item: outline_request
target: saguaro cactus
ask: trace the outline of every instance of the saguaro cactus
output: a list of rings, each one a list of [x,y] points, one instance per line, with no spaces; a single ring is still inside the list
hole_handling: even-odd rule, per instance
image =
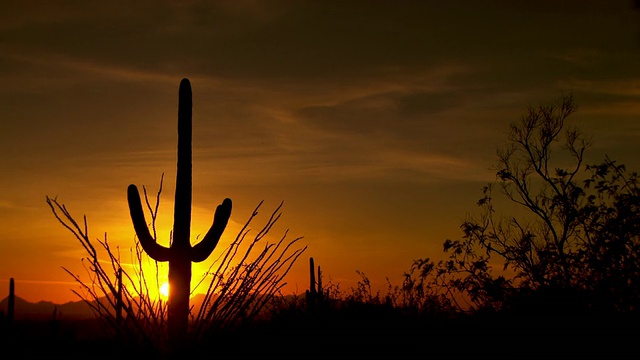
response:
[[[314,261],[313,257],[310,257],[309,261],[310,265],[310,292],[311,296],[315,296],[318,292],[316,286],[317,282],[316,284],[315,270]]]
[[[8,323],[11,324],[13,323],[15,310],[15,285],[14,278],[10,278],[9,292],[8,303],[8,313],[7,315]]]
[[[309,261],[310,269],[310,284],[309,288],[306,292],[307,303],[309,310],[315,310],[320,304],[324,299],[324,291],[322,285],[322,274],[320,266],[317,267],[317,281],[316,277],[314,261],[313,257],[310,257]]]
[[[192,94],[190,81],[186,78],[181,81],[179,89],[177,177],[175,195],[173,234],[171,243],[169,247],[161,246],[151,235],[144,216],[140,196],[137,188],[134,184],[129,185],[127,194],[130,212],[134,228],[143,249],[151,258],[157,261],[169,261],[169,280],[170,292],[168,302],[168,317],[167,321],[169,340],[175,344],[180,343],[185,339],[188,330],[190,286],[191,278],[191,262],[200,262],[206,259],[212,252],[216,246],[226,226],[231,213],[232,201],[227,197],[216,209],[212,226],[201,242],[193,246],[190,242],[190,234],[192,191]]]

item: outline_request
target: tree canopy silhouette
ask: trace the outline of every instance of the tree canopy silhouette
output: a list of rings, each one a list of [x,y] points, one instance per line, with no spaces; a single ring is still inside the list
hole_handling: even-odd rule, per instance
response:
[[[474,310],[518,310],[552,312],[581,311],[631,312],[638,308],[640,296],[640,198],[637,173],[627,171],[626,167],[607,157],[598,165],[585,165],[585,153],[589,148],[591,140],[577,128],[567,126],[567,120],[575,111],[573,96],[564,96],[555,103],[529,108],[519,122],[511,123],[508,133],[508,143],[497,150],[496,180],[484,186],[482,197],[478,200],[479,214],[470,216],[460,225],[464,235],[458,240],[446,240],[443,245],[449,257],[436,263],[428,258],[415,261],[408,277],[417,275],[421,282],[446,288],[450,297],[459,307]],[[499,201],[494,195],[501,195],[507,203]],[[502,269],[499,274],[493,268],[500,265]]]

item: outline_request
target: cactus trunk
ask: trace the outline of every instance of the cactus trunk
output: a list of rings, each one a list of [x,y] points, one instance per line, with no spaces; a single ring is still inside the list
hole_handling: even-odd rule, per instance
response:
[[[315,296],[317,293],[316,287],[315,270],[314,261],[313,257],[310,257],[310,290],[311,296]]]
[[[169,261],[168,335],[170,343],[174,348],[180,346],[186,338],[188,330],[190,286],[191,280],[191,262],[199,262],[205,260],[215,248],[226,226],[231,213],[232,203],[227,197],[216,209],[212,226],[200,243],[191,247],[190,238],[192,191],[192,96],[191,85],[188,79],[183,79],[180,84],[179,92],[178,121],[178,141],[177,172],[174,211],[173,237],[169,248],[159,245],[151,235],[145,220],[139,193],[136,186],[132,184],[128,189],[128,201],[133,225],[141,245],[145,252],[156,261]]]
[[[186,335],[188,327],[189,305],[191,274],[191,260],[178,257],[169,262],[169,287],[168,310],[168,317],[167,321],[169,333],[169,337],[180,343]]]
[[[8,303],[8,322],[10,325],[13,323],[15,310],[15,285],[14,278],[10,278],[9,294]]]
[[[169,276],[168,325],[170,338],[178,339],[186,335],[188,324],[189,301],[191,274],[191,262],[187,251],[190,246],[190,234],[192,187],[192,100],[191,86],[188,81],[183,80],[180,85],[179,92],[178,117],[178,147],[176,185],[175,194],[173,236],[171,248],[176,256],[169,261]]]
[[[322,273],[321,268],[319,265],[317,268],[317,274],[318,272],[317,279],[317,290],[318,294],[322,296],[323,294],[322,277]]]

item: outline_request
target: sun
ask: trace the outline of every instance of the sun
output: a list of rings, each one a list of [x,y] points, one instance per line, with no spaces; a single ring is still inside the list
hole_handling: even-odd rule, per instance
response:
[[[169,286],[168,282],[165,282],[160,286],[159,291],[160,295],[164,298],[168,298],[169,294]]]

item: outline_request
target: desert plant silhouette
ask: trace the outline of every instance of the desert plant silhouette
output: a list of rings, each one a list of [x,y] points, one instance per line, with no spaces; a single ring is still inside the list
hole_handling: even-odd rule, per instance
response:
[[[206,291],[199,304],[192,304],[188,335],[192,351],[212,346],[212,340],[218,341],[220,334],[252,323],[263,315],[268,315],[269,311],[282,298],[281,289],[287,284],[284,280],[294,263],[307,247],[296,247],[302,236],[288,241],[288,230],[274,243],[267,242],[263,247],[259,247],[274,230],[281,216],[282,202],[278,205],[264,224],[259,227],[253,238],[249,238],[252,226],[264,201],[260,201],[233,241],[213,260],[199,282],[194,287],[194,291],[206,284]],[[141,350],[147,355],[157,351],[161,354],[168,350],[167,331],[167,303],[157,296],[159,289],[160,270],[155,261],[155,273],[144,266],[150,258],[145,254],[137,238],[131,251],[131,262],[122,261],[119,248],[111,245],[105,232],[103,240],[97,239],[97,246],[89,237],[89,227],[86,215],[82,226],[64,205],[54,198],[47,197],[47,202],[56,218],[81,244],[88,255],[82,259],[89,281],[67,268],[62,267],[81,286],[81,291],[71,290],[91,308],[99,321],[106,339],[113,339],[132,350]],[[154,234],[162,188],[162,179],[154,205],[149,199],[147,188],[143,186],[145,202],[151,215],[151,224]]]
[[[320,265],[317,268],[317,278],[316,273],[314,258],[310,256],[309,260],[310,270],[310,283],[309,288],[306,292],[306,296],[307,306],[310,311],[317,310],[319,306],[321,306],[324,300],[328,297],[323,288],[322,281],[322,273]]]
[[[179,94],[179,118],[187,121],[179,127],[179,157],[178,184],[187,184],[176,188],[176,210],[171,247],[162,247],[156,243],[156,224],[163,185],[164,173],[161,178],[154,205],[143,184],[144,202],[150,215],[150,225],[146,224],[139,194],[134,184],[127,191],[133,224],[137,234],[131,254],[131,262],[122,261],[119,248],[109,244],[106,231],[103,239],[97,239],[97,245],[90,239],[87,217],[78,222],[65,205],[47,195],[46,201],[55,217],[81,244],[87,255],[81,259],[90,281],[85,280],[68,268],[62,267],[80,285],[81,291],[71,290],[91,308],[108,336],[149,355],[151,350],[169,351],[180,358],[187,350],[187,340],[197,340],[211,347],[211,340],[224,331],[250,323],[265,312],[285,285],[284,279],[295,262],[307,247],[295,247],[302,237],[287,239],[288,230],[274,243],[267,242],[261,249],[258,244],[266,242],[281,216],[282,201],[250,240],[251,227],[264,201],[258,204],[234,239],[213,261],[194,288],[190,290],[191,261],[204,261],[214,250],[229,219],[232,203],[228,198],[219,206],[214,217],[214,223],[202,242],[192,247],[189,243],[191,192],[191,93],[189,80],[184,79]],[[177,286],[184,286],[179,310],[181,318],[177,319],[174,311],[170,316],[168,309],[177,303],[169,304],[157,296],[161,284],[158,261],[169,261],[170,294],[175,294]],[[201,301],[190,305],[188,297],[202,285],[207,287]],[[153,272],[143,266],[150,258],[155,264],[155,280]],[[176,245],[176,229],[179,225],[183,239],[181,245]],[[198,343],[188,342],[196,348]],[[203,284],[210,278],[209,285]]]
[[[436,263],[428,258],[415,261],[411,270],[419,274],[419,282],[428,282],[431,287],[444,289],[456,306],[478,312],[510,311],[522,313],[565,315],[578,312],[635,313],[640,305],[640,178],[637,172],[628,171],[626,167],[606,157],[602,163],[593,165],[586,164],[586,153],[591,144],[591,137],[583,134],[578,127],[568,127],[568,119],[576,110],[572,94],[552,103],[529,107],[520,120],[510,123],[507,144],[498,148],[498,161],[495,166],[496,180],[483,187],[483,196],[476,203],[481,210],[479,215],[469,216],[462,224],[463,238],[456,240],[445,240],[442,247],[449,257]],[[493,274],[494,265],[503,263],[503,274]],[[513,208],[507,208],[496,197],[501,194]]]
[[[255,210],[232,244],[214,261],[205,277],[212,278],[206,297],[188,329],[189,338],[201,340],[201,357],[219,354],[268,357],[274,355],[283,358],[283,339],[300,347],[323,351],[318,339],[334,344],[350,345],[352,350],[360,344],[383,344],[397,359],[399,351],[412,355],[423,350],[427,339],[432,354],[459,355],[480,359],[486,350],[494,355],[501,345],[491,346],[498,335],[502,344],[511,344],[525,350],[520,358],[548,352],[555,343],[570,355],[593,355],[594,349],[605,351],[607,359],[635,348],[637,343],[638,273],[639,178],[637,173],[628,173],[624,166],[607,159],[600,165],[583,165],[583,151],[588,143],[582,141],[575,129],[568,131],[567,151],[577,159],[576,168],[529,171],[540,162],[519,158],[511,146],[499,153],[496,182],[511,201],[524,199],[525,209],[545,209],[541,215],[556,219],[552,225],[574,216],[564,241],[592,240],[591,246],[567,247],[565,254],[570,261],[564,267],[558,247],[542,248],[536,247],[550,232],[533,233],[545,228],[534,226],[515,230],[495,217],[489,184],[478,204],[484,211],[479,218],[471,217],[461,226],[465,236],[460,240],[446,240],[443,245],[450,257],[436,263],[428,258],[415,260],[400,286],[392,286],[388,278],[388,293],[374,292],[368,278],[358,270],[361,279],[350,294],[342,293],[339,285],[322,279],[323,274],[309,258],[309,293],[322,293],[326,311],[315,317],[304,298],[282,297],[274,301],[278,306],[268,321],[227,333],[223,332],[260,309],[269,297],[258,297],[262,293],[272,295],[280,290],[283,275],[277,275],[275,270],[282,268],[287,272],[304,249],[284,255],[299,237],[287,244],[280,255],[274,254],[287,234],[275,245],[267,245],[254,262],[248,261],[246,253],[236,265],[230,264],[260,205]],[[159,340],[166,344],[166,304],[150,301],[140,263],[144,252],[137,237],[135,254],[139,272],[132,276],[120,265],[120,257],[113,254],[106,237],[98,243],[108,252],[111,267],[105,269],[88,237],[86,216],[82,228],[58,200],[46,198],[57,219],[78,238],[89,255],[88,268],[93,277],[90,285],[68,271],[96,301],[100,292],[110,295],[105,303],[91,302],[102,319],[112,324],[122,323],[124,331],[143,329],[144,334],[161,335]],[[566,97],[559,105],[531,108],[521,124],[513,123],[509,140],[529,154],[539,154],[544,165],[567,116],[573,112],[572,97]],[[565,308],[551,292],[551,316],[540,311],[530,312],[534,306],[546,310],[541,301],[549,292],[530,297],[528,290],[539,290],[544,286],[533,273],[522,273],[510,278],[492,275],[489,255],[506,260],[505,266],[518,269],[536,260],[534,270],[544,272],[542,280],[568,284],[568,289],[577,288],[597,296],[587,298],[589,307],[577,316],[562,317]],[[533,192],[532,186],[540,183],[524,181],[537,176],[568,191],[549,195],[545,192]],[[624,316],[588,316],[588,309],[604,302]],[[149,229],[142,216],[143,231],[152,229],[152,246],[155,242],[155,226],[158,206],[153,207],[143,186],[147,209],[152,214]],[[263,238],[280,216],[280,204],[250,245],[250,250]],[[579,302],[571,301],[569,311],[578,310]],[[159,254],[166,256],[171,249],[160,247]],[[379,358],[382,347],[370,347]],[[578,178],[580,168],[586,171],[586,179]],[[190,357],[189,351],[181,351],[177,357]],[[453,336],[463,328],[466,337]],[[334,356],[334,347],[323,347]],[[520,184],[514,191],[509,192],[509,186]],[[526,252],[520,252],[519,244],[527,247]],[[520,198],[518,190],[529,189]],[[529,249],[539,251],[533,258]],[[132,279],[140,277],[137,288]],[[144,357],[154,356],[144,349]],[[524,307],[524,313],[514,311]],[[299,357],[293,350],[289,355]]]
[[[165,247],[157,243],[148,228],[145,218],[139,193],[137,187],[132,184],[128,187],[127,194],[131,217],[136,234],[144,251],[153,259],[160,262],[169,261],[169,284],[170,290],[168,302],[168,316],[167,321],[169,340],[172,345],[179,347],[186,337],[189,318],[189,300],[191,289],[191,262],[200,262],[208,258],[216,246],[226,226],[231,213],[232,201],[227,197],[216,209],[212,226],[201,242],[192,247],[190,240],[192,185],[192,93],[190,81],[185,78],[180,82],[179,93],[178,126],[178,149],[173,231],[170,247]]]
[[[15,282],[13,276],[10,280],[7,311],[7,321],[8,327],[12,327],[14,319],[15,315]]]

